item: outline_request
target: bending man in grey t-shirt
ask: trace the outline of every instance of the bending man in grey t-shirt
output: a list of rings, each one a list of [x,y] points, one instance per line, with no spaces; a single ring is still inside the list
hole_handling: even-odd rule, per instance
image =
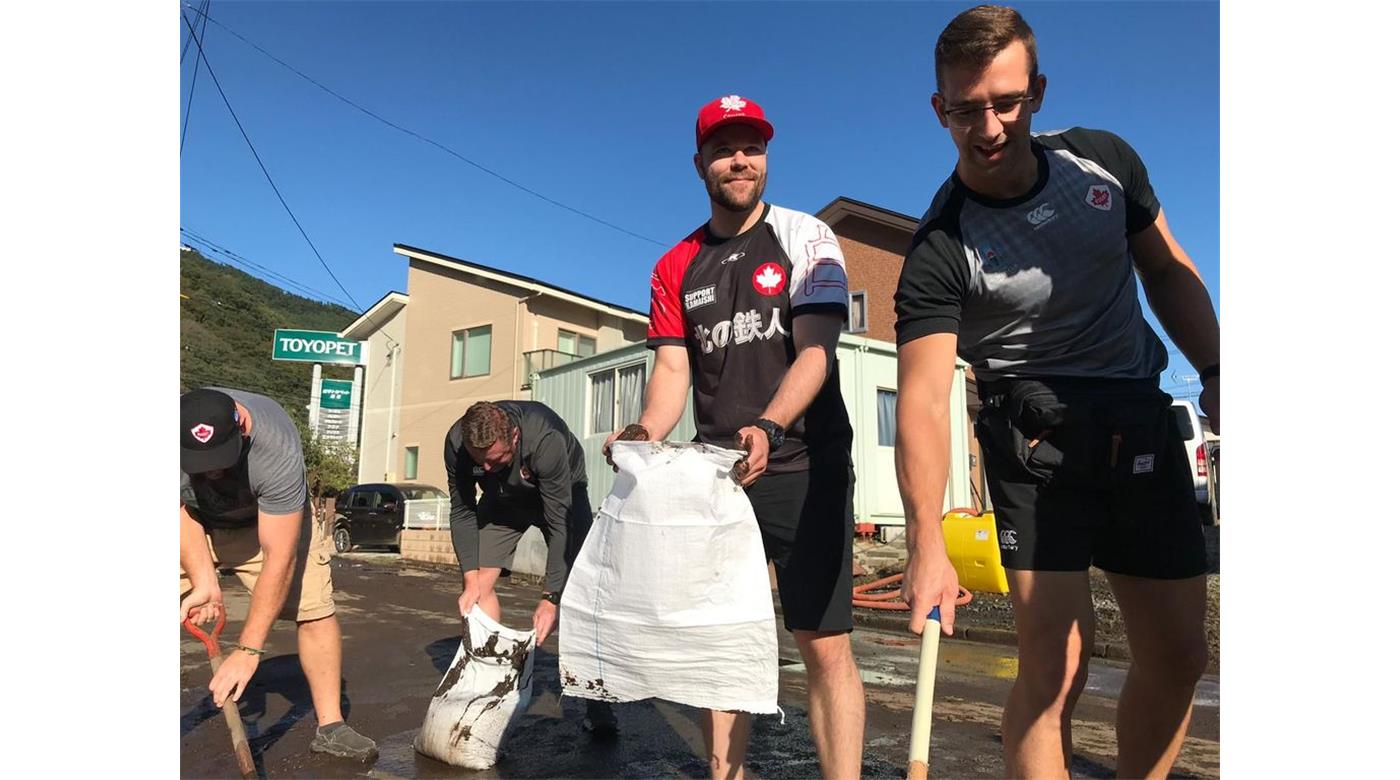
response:
[[[252,594],[250,609],[236,647],[218,669],[209,686],[217,707],[231,695],[237,702],[258,666],[273,622],[279,616],[298,623],[298,654],[309,685],[319,725],[310,749],[356,760],[370,760],[378,754],[374,742],[345,725],[340,707],[341,633],[335,614],[329,568],[330,544],[323,522],[312,525],[300,434],[280,404],[261,395],[233,389],[203,388],[181,396],[181,508],[180,512],[181,618],[199,624],[217,620],[224,607],[217,567],[232,568]]]

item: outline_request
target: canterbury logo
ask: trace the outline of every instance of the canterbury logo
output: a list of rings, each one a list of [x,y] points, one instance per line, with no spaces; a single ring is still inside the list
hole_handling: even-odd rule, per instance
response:
[[[1053,219],[1057,214],[1048,203],[1041,205],[1027,215],[1027,219],[1031,225],[1038,227]]]
[[[999,532],[999,537],[1000,545],[1004,548],[1014,549],[1018,546],[1017,537],[1017,532],[1013,529],[1006,529]]]

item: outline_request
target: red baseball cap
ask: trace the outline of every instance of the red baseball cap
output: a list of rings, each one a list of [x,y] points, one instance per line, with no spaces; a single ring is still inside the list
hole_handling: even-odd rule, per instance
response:
[[[734,93],[714,100],[701,108],[696,121],[696,143],[698,149],[710,134],[720,127],[734,123],[742,123],[750,125],[759,130],[766,142],[771,140],[774,133],[773,127],[765,118],[763,109],[755,102]]]

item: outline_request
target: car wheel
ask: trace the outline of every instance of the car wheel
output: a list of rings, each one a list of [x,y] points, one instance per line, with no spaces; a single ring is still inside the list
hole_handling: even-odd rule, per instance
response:
[[[403,530],[399,530],[396,534],[394,543],[392,547],[393,551],[401,554],[403,534]]]
[[[334,529],[333,534],[333,538],[335,549],[338,553],[344,553],[349,551],[352,546],[350,535],[348,528],[341,526]]]

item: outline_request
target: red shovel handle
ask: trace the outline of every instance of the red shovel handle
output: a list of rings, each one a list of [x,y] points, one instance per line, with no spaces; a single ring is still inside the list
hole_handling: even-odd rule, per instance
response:
[[[226,614],[223,609],[219,609],[217,622],[212,632],[207,634],[190,621],[186,616],[181,625],[204,644],[211,660],[222,656],[218,643],[218,638],[226,623]]]

